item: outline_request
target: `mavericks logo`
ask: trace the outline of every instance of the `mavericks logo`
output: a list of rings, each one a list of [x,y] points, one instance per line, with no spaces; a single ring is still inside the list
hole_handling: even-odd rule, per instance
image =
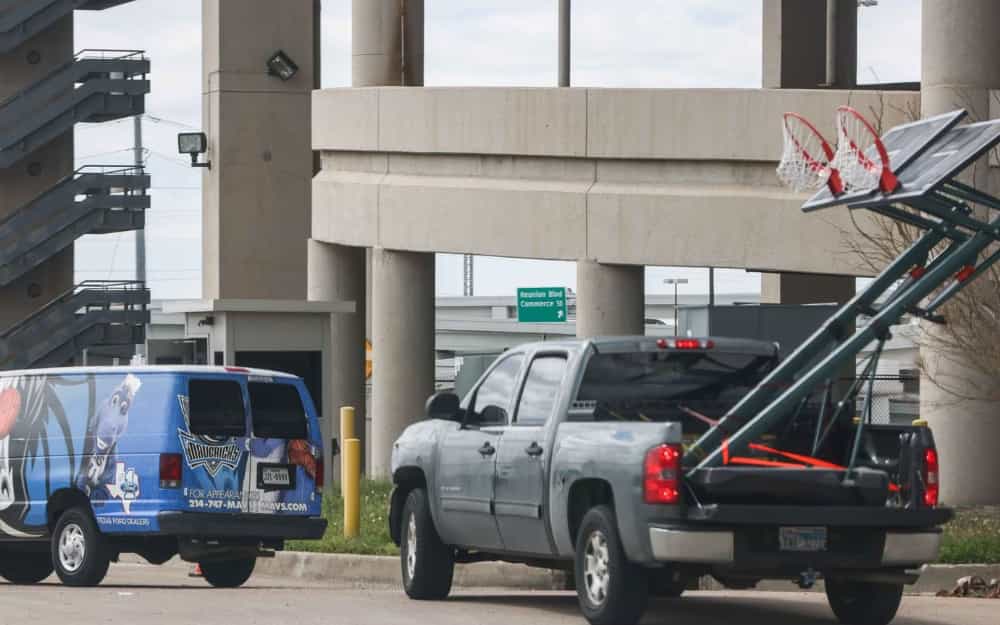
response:
[[[178,428],[178,433],[188,466],[192,469],[204,467],[212,477],[216,476],[222,467],[235,471],[242,456],[242,450],[235,442],[231,441],[222,443],[208,442]]]

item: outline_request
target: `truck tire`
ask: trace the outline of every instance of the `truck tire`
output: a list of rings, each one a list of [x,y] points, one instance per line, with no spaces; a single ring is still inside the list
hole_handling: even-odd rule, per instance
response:
[[[894,619],[901,602],[903,591],[903,584],[886,584],[840,580],[826,580],[826,593],[830,606],[842,625],[887,625]]]
[[[89,509],[82,507],[70,508],[62,514],[56,523],[51,542],[52,558],[51,562],[62,583],[68,586],[82,587],[97,586],[102,582],[107,573],[110,563],[110,554],[103,537]]]
[[[404,590],[411,599],[422,600],[440,600],[446,598],[450,592],[454,570],[454,550],[442,542],[434,526],[430,511],[427,495],[425,489],[414,489],[408,494],[403,510],[400,547],[401,569]]]
[[[256,562],[256,557],[250,557],[231,560],[219,560],[199,562],[203,578],[212,586],[218,588],[238,588],[248,581],[254,570]]]
[[[640,567],[628,561],[621,544],[614,513],[610,507],[603,505],[590,509],[583,518],[577,538],[575,565],[575,575],[579,604],[586,619],[593,625],[636,625],[646,608],[649,592],[649,582],[645,571]]]
[[[0,555],[0,577],[15,585],[29,585],[38,583],[49,577],[53,572],[52,559],[46,551],[38,553],[9,553]]]

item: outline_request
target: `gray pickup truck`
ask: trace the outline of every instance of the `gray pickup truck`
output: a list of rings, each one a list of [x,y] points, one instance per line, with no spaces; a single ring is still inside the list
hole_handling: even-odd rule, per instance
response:
[[[951,510],[936,506],[937,459],[930,430],[920,422],[910,426],[869,425],[860,429],[853,409],[830,421],[820,438],[815,402],[803,402],[794,418],[761,438],[744,457],[727,457],[725,466],[689,471],[683,462],[685,450],[777,366],[778,356],[775,344],[749,340],[629,337],[527,344],[502,354],[461,402],[455,394],[439,393],[427,400],[426,419],[409,427],[395,443],[392,456],[393,491],[389,517],[391,537],[400,547],[404,590],[413,599],[443,599],[450,593],[454,563],[500,560],[572,571],[582,612],[593,625],[630,624],[640,620],[650,594],[676,597],[703,575],[711,575],[727,587],[746,590],[763,579],[793,580],[806,588],[822,577],[832,610],[844,625],[887,625],[895,616],[905,585],[916,581],[916,568],[937,558],[941,525],[951,518]],[[862,440],[850,471],[843,466],[857,430]]]

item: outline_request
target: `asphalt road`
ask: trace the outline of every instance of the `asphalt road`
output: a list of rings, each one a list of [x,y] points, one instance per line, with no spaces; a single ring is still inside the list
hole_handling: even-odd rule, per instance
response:
[[[422,625],[583,625],[573,593],[535,593],[462,589],[446,602],[413,602],[395,588],[363,588],[294,582],[284,579],[255,577],[241,590],[217,590],[186,576],[186,568],[115,564],[103,586],[95,589],[67,589],[51,580],[35,587],[16,587],[0,583],[0,625],[78,625],[101,624],[153,625],[320,625],[389,625],[406,622]],[[803,593],[724,593],[692,593],[679,600],[655,602],[643,623],[678,625],[831,625],[835,623],[822,595]],[[895,625],[996,625],[1000,620],[1000,601],[907,597]]]

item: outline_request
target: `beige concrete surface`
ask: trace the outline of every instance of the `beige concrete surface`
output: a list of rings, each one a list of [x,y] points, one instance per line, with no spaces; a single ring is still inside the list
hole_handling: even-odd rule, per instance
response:
[[[416,602],[407,599],[400,589],[385,586],[349,587],[334,583],[322,584],[255,576],[245,588],[232,590],[212,589],[202,580],[188,578],[186,568],[113,565],[105,584],[95,589],[70,589],[51,582],[31,587],[15,587],[0,583],[0,624],[32,622],[38,625],[61,625],[65,623],[88,623],[161,625],[218,624],[272,625],[278,622],[301,625],[387,625],[399,623],[433,623],[437,625],[555,625],[583,623],[574,593],[481,590],[459,591],[445,602]],[[831,625],[835,622],[821,594],[775,593],[696,592],[677,600],[655,600],[642,623],[689,625]],[[993,601],[934,599],[907,597],[895,625],[995,625],[997,603]]]

